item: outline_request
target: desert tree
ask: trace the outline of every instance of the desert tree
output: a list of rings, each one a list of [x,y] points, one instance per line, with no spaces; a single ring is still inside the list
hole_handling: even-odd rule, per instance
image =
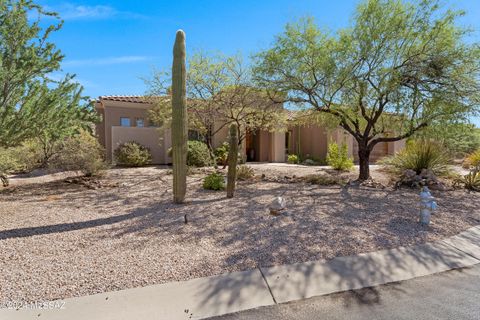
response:
[[[407,1],[393,0],[368,0],[359,4],[353,17],[351,26],[333,33],[320,30],[310,17],[287,25],[284,32],[277,36],[271,48],[255,55],[254,77],[259,85],[284,93],[287,101],[333,116],[341,127],[354,137],[358,145],[358,154],[360,169],[359,180],[369,179],[369,157],[375,145],[384,142],[393,142],[407,138],[435,122],[459,119],[478,112],[479,95],[480,91],[479,79],[480,52],[478,43],[465,41],[470,31],[457,26],[456,21],[464,12],[443,9],[436,0]]]
[[[269,131],[281,130],[285,124],[285,118],[279,93],[275,93],[256,87],[253,82],[251,70],[239,55],[233,56],[226,56],[222,54],[211,54],[203,52],[197,52],[188,59],[187,82],[187,107],[189,115],[189,128],[199,132],[204,138],[209,148],[213,150],[213,137],[218,133],[232,124],[236,124],[238,132],[238,143],[241,144],[244,140],[248,131],[264,130]],[[158,125],[168,127],[171,121],[171,109],[168,102],[171,91],[168,85],[170,76],[168,72],[154,70],[153,74],[146,82],[149,88],[148,94],[154,106],[149,114],[152,121]]]
[[[70,124],[78,120],[79,125],[87,124],[93,113],[92,107],[81,94],[82,90],[81,86],[74,81],[74,76],[68,75],[59,80],[53,79],[52,73],[60,70],[64,56],[49,39],[52,33],[61,29],[62,21],[42,28],[41,24],[42,18],[49,17],[54,21],[58,19],[57,13],[44,11],[41,6],[27,0],[14,1],[10,0],[0,1],[0,146],[12,146],[17,145],[26,139],[44,134],[47,127],[57,124],[56,133],[62,132],[62,128],[69,130]]]
[[[92,123],[96,118],[92,105],[82,95],[82,88],[74,79],[74,75],[66,75],[60,79],[56,79],[54,72],[61,72],[61,63],[64,57],[60,50],[49,39],[52,34],[61,29],[62,23],[56,13],[46,11],[40,6],[29,0],[2,0],[0,4],[0,146],[5,148],[17,146],[28,139],[35,139],[41,143],[44,155],[47,159],[51,154],[52,141],[60,139],[71,134],[74,128],[92,129]],[[52,24],[44,24],[52,20]]]

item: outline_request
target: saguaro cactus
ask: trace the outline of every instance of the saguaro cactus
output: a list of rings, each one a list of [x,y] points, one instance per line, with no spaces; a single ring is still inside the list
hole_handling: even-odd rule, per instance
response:
[[[238,128],[236,124],[231,124],[230,129],[230,136],[228,160],[227,188],[227,198],[232,198],[234,194],[236,177],[236,172],[238,157],[238,133],[237,135]]]
[[[173,52],[172,79],[172,122],[171,126],[172,132],[172,149],[173,171],[173,194],[175,203],[182,203],[185,197],[186,189],[187,159],[187,143],[188,135],[186,101],[186,56],[185,33],[181,30],[176,31],[176,37]]]

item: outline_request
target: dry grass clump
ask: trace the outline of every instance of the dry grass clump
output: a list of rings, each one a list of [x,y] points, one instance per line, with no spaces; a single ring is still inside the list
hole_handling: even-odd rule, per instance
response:
[[[347,183],[346,178],[339,176],[334,176],[323,174],[311,174],[305,176],[301,178],[304,182],[317,185],[329,186],[330,185],[344,185]]]

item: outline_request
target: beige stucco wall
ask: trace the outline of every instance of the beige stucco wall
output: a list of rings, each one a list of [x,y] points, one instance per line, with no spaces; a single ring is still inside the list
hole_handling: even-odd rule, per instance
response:
[[[150,148],[153,154],[154,162],[159,164],[172,163],[166,152],[171,146],[171,131],[166,129],[163,133],[163,139],[159,139],[159,133],[157,128],[148,127],[148,109],[152,106],[148,104],[112,101],[102,101],[96,103],[97,110],[103,121],[97,125],[96,131],[100,142],[105,147],[108,160],[112,160],[113,151],[119,143],[134,140]],[[299,126],[289,128],[290,133],[289,154],[298,154],[298,146],[302,156],[308,156],[322,160],[326,158],[328,143],[332,140],[338,143],[346,142],[351,156],[357,159],[357,153],[358,147],[355,140],[341,128],[331,130],[318,126]],[[285,132],[274,132],[258,131],[255,139],[256,161],[285,162]],[[386,155],[394,154],[405,147],[405,141],[378,144],[372,154],[372,162]],[[213,138],[213,147],[218,147],[228,139],[228,126],[224,126]],[[132,127],[120,127],[120,117],[129,117]],[[135,118],[144,118],[144,128],[136,128]],[[216,120],[215,129],[219,128],[222,124],[221,120]],[[246,154],[245,140],[240,149]]]
[[[227,125],[222,125],[224,124],[219,121],[215,121],[214,124],[214,131],[219,130],[213,137],[212,142],[213,147],[216,148],[222,145],[224,143],[222,142],[227,142],[229,131],[229,129]]]
[[[288,151],[289,154],[296,154],[300,153],[304,157],[308,155],[315,158],[321,159],[325,159],[327,152],[329,142],[334,141],[340,144],[345,143],[347,144],[349,152],[349,156],[353,157],[356,162],[358,159],[358,145],[354,138],[344,130],[340,128],[329,130],[319,126],[306,126],[304,127],[290,127],[290,147]],[[377,144],[374,148],[371,155],[371,162],[373,163],[382,158],[388,155],[393,155],[405,147],[405,140],[395,142],[383,143]],[[298,146],[300,146],[300,152],[298,150]],[[300,142],[298,139],[300,136]]]
[[[110,150],[110,157],[113,159],[114,150],[122,143],[133,141],[137,142],[150,149],[152,156],[152,164],[163,164],[167,162],[166,151],[168,148],[168,144],[162,143],[160,142],[172,139],[164,139],[160,140],[159,130],[156,128],[149,128],[112,126],[111,131],[112,142]]]
[[[273,162],[285,162],[286,158],[285,142],[285,132],[274,132],[270,133],[270,147],[271,157],[270,161]]]
[[[296,154],[300,153],[304,157],[308,155],[310,157],[321,159],[325,158],[327,152],[328,138],[327,130],[325,128],[317,126],[298,126],[294,127],[290,127],[289,130],[291,132],[290,141],[290,147],[288,151],[289,154]]]

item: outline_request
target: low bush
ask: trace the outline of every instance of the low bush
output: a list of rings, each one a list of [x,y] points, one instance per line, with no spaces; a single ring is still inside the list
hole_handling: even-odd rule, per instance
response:
[[[338,178],[340,177],[335,177],[324,174],[312,174],[304,177],[303,176],[303,180],[307,183],[326,186],[330,185],[334,185],[338,184],[342,185],[345,183],[344,179]]]
[[[0,178],[3,185],[7,187],[9,183],[8,180],[7,175],[14,173],[18,173],[29,172],[42,166],[42,153],[39,144],[34,141],[36,140],[30,140],[17,147],[4,148],[0,148]]]
[[[209,190],[224,190],[225,188],[224,178],[222,174],[218,173],[211,173],[204,178],[203,183],[203,188]]]
[[[0,149],[0,172],[2,172],[6,175],[8,173],[20,171],[19,169],[22,167],[20,162],[18,158],[15,153],[13,148],[5,149],[1,148],[3,149]]]
[[[152,155],[149,149],[139,143],[134,141],[132,141],[123,143],[115,150],[114,155],[115,159],[115,163],[122,166],[133,167],[139,167],[144,166],[152,162]]]
[[[287,157],[287,162],[290,164],[297,164],[299,163],[299,159],[298,155],[293,154],[289,154]]]
[[[248,180],[254,177],[254,170],[252,167],[245,165],[240,165],[238,166],[237,167],[237,180],[242,180],[240,181],[247,180]]]
[[[194,167],[201,167],[210,166],[213,164],[208,147],[204,142],[198,141],[187,141],[187,165]],[[172,158],[172,148],[169,148],[167,152],[168,156]]]
[[[114,152],[115,163],[122,166],[138,167],[147,165],[151,163],[152,157],[149,149],[146,147],[136,142],[132,141],[121,144]]]
[[[77,134],[64,140],[60,145],[59,149],[55,156],[51,160],[50,167],[57,169],[80,171],[87,176],[99,176],[107,167],[104,158],[105,151],[96,138],[86,131],[82,130]]]
[[[328,150],[326,159],[326,163],[334,169],[337,170],[349,170],[353,167],[354,163],[352,158],[348,156],[348,147],[345,142],[340,145],[334,142],[330,142],[328,146]]]
[[[218,165],[223,165],[221,166],[226,167],[228,158],[229,148],[229,144],[226,142],[225,141],[222,145],[214,150],[214,154],[216,161]]]
[[[406,148],[395,155],[391,157],[384,158],[380,163],[391,167],[395,171],[400,174],[402,174],[407,170],[413,170],[417,175],[421,174],[422,170],[430,170],[436,175],[443,175],[447,173],[450,161],[449,157],[442,146],[434,142],[426,140],[418,140],[407,143]]]
[[[210,154],[208,147],[204,142],[198,141],[188,141],[187,165],[189,166],[200,167],[211,166],[212,162]]]
[[[0,169],[10,173],[14,173],[29,172],[42,166],[42,153],[40,145],[34,140],[29,140],[19,146],[5,149],[0,147]]]

